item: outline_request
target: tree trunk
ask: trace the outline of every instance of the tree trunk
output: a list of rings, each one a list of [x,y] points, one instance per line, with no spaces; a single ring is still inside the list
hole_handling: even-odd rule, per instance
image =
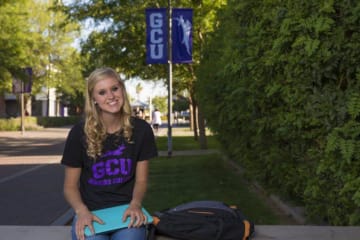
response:
[[[200,148],[202,149],[206,149],[208,148],[207,144],[205,120],[203,114],[202,115],[202,110],[201,105],[198,105],[198,114],[199,132],[199,138]]]
[[[24,108],[25,110],[25,116],[32,116],[32,100],[30,95],[28,94],[26,95],[25,96],[25,104]]]
[[[0,93],[0,118],[5,118],[6,116],[6,110],[5,97],[3,93]]]
[[[190,123],[194,134],[194,138],[197,142],[198,138],[198,133],[197,116],[197,104],[193,94],[190,94],[190,105],[191,103],[190,113],[191,117],[190,118]]]
[[[193,130],[194,129],[193,124],[193,107],[191,101],[189,101],[189,124],[190,130]]]

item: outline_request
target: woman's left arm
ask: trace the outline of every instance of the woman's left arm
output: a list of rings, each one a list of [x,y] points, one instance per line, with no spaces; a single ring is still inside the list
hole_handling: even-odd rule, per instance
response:
[[[142,202],[145,195],[147,189],[149,161],[147,160],[137,162],[137,163],[135,179],[135,183],[133,191],[133,196],[129,207],[126,211],[123,217],[124,222],[129,215],[131,219],[128,227],[139,227],[145,223],[146,223],[146,217],[143,213],[141,209],[142,207]]]

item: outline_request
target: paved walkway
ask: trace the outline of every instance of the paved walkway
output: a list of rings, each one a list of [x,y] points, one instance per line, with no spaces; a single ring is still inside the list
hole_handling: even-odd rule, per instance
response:
[[[64,213],[69,207],[65,201],[62,193],[63,171],[62,167],[59,163],[64,144],[69,128],[55,128],[53,129],[45,129],[41,131],[27,131],[23,134],[20,132],[0,132],[0,190],[1,194],[0,203],[0,225],[49,225]]]
[[[49,128],[38,131],[13,132],[7,131],[0,131],[0,190],[1,194],[0,203],[0,225],[65,225],[74,214],[65,201],[62,193],[63,173],[63,167],[59,164],[67,135],[71,127],[64,128]],[[205,150],[203,151],[174,151],[171,156],[185,155],[206,154],[216,152],[213,150]],[[173,136],[183,135],[192,135],[192,131],[187,128],[181,128],[173,127]],[[161,128],[158,134],[160,136],[166,136],[167,128]],[[159,156],[168,156],[167,151],[160,151]]]

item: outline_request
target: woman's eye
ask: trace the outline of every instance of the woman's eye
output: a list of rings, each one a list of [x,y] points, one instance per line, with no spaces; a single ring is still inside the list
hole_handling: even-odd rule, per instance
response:
[[[102,90],[97,93],[100,95],[105,95],[106,93],[106,91],[104,90]]]
[[[115,92],[120,89],[119,88],[118,86],[114,86],[116,87],[112,87],[112,91]]]

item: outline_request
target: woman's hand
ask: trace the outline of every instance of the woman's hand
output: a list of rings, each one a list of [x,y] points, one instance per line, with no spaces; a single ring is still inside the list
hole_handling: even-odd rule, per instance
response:
[[[144,214],[141,209],[141,206],[135,204],[131,204],[131,202],[129,206],[124,213],[122,220],[125,222],[128,217],[130,217],[130,222],[128,226],[128,228],[133,227],[139,227],[147,223],[147,218]]]
[[[84,210],[78,212],[77,215],[77,219],[76,223],[75,228],[77,239],[81,240],[85,240],[85,238],[84,233],[86,225],[94,236],[95,233],[93,225],[93,221],[95,221],[99,223],[100,224],[104,224],[104,222],[99,218],[91,213],[88,209],[84,209]]]

